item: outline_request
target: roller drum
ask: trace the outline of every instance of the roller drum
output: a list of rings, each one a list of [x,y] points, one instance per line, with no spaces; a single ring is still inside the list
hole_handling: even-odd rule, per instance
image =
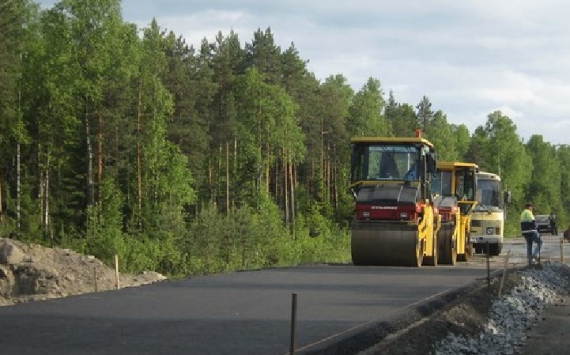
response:
[[[457,226],[453,223],[444,223],[441,227],[438,233],[439,259],[439,263],[444,264],[455,265],[457,260],[457,249],[456,240],[454,240],[454,233]]]
[[[420,240],[417,225],[412,225],[401,223],[394,223],[363,221],[354,221],[351,230],[351,250],[353,263],[356,265],[381,265],[404,266],[413,266],[417,267],[421,266],[423,259],[423,245]]]

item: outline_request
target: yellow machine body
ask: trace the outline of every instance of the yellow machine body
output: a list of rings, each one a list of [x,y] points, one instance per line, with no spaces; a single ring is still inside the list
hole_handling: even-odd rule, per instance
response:
[[[351,189],[355,198],[354,217],[351,226],[351,251],[353,263],[357,265],[387,265],[406,266],[437,265],[438,261],[437,232],[440,226],[440,220],[434,208],[431,192],[431,178],[435,170],[435,150],[430,142],[421,138],[365,137],[352,139],[351,180]]]
[[[476,204],[476,175],[478,168],[477,164],[461,162],[438,162],[436,175],[433,181],[432,191],[436,195],[435,199],[438,211],[442,219],[440,231],[438,235],[439,255],[439,263],[454,265],[457,260],[466,261],[472,256],[472,247],[470,238],[471,222],[471,215]]]

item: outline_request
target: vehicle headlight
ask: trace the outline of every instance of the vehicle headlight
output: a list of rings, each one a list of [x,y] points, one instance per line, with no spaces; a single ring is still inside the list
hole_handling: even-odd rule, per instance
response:
[[[495,230],[495,228],[493,227],[487,227],[486,230],[486,235],[493,235]]]

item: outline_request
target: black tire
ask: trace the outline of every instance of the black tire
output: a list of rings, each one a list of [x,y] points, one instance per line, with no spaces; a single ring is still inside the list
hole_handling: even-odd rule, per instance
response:
[[[499,256],[502,250],[502,243],[498,243],[496,244],[490,244],[489,247],[489,254],[492,256]]]
[[[440,229],[439,242],[439,262],[442,264],[455,265],[457,260],[457,249],[456,242],[453,238],[454,225],[445,225]]]

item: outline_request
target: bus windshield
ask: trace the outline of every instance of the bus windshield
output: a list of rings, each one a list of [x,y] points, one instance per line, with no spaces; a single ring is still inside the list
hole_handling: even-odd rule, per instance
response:
[[[477,184],[477,197],[478,205],[476,206],[476,210],[483,210],[487,209],[491,207],[501,208],[501,189],[500,182],[496,180],[478,180]]]

